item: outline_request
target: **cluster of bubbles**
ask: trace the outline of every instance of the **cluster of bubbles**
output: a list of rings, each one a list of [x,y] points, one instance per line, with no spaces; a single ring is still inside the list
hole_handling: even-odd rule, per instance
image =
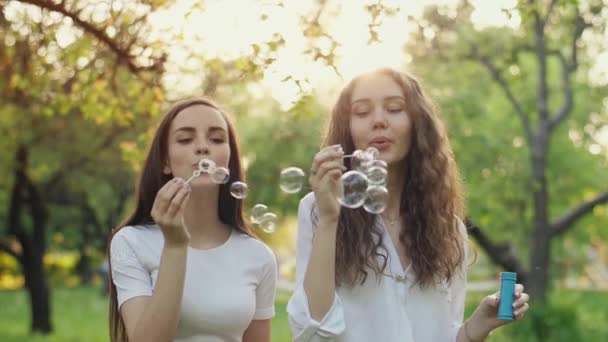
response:
[[[227,184],[230,179],[230,173],[228,169],[224,167],[217,166],[215,162],[209,159],[201,159],[198,164],[198,169],[194,171],[192,176],[185,182],[188,183],[193,179],[202,175],[203,174],[208,174],[213,182],[217,184]],[[248,196],[248,186],[243,182],[237,181],[230,184],[230,194],[237,199],[242,199]]]
[[[274,213],[270,212],[267,206],[263,204],[256,204],[251,210],[250,221],[260,229],[266,233],[274,233],[276,230],[277,221],[277,217]]]
[[[208,174],[213,182],[217,184],[227,184],[230,179],[230,173],[228,169],[224,167],[217,166],[213,160],[207,159],[201,159],[198,164],[198,169],[194,171],[192,176],[185,182],[188,183],[203,174]],[[277,215],[269,211],[267,206],[260,204],[256,204],[251,211],[251,221],[264,232],[268,233],[272,233],[276,231]],[[237,199],[243,199],[247,197],[248,191],[247,183],[236,181],[230,184],[230,195]]]
[[[339,203],[343,206],[349,208],[358,208],[362,206],[368,212],[375,214],[382,213],[386,208],[388,201],[388,191],[386,187],[387,169],[387,165],[384,161],[377,159],[379,152],[376,148],[371,147],[364,151],[360,150],[354,151],[352,155],[348,155],[344,157],[351,157],[351,170],[343,174],[341,178],[342,186],[338,199]]]
[[[365,150],[356,150],[350,155],[346,155],[342,158],[351,158],[351,170],[341,175],[341,182],[342,186],[337,199],[342,206],[349,208],[358,208],[362,206],[368,212],[375,214],[382,213],[386,208],[388,200],[388,191],[386,187],[387,165],[384,161],[377,159],[379,152],[376,148],[371,147]],[[284,193],[292,194],[300,192],[304,187],[306,176],[305,172],[297,167],[289,167],[281,170],[279,187]],[[256,204],[251,210],[250,218],[252,223],[266,233],[272,233],[276,231],[277,221],[277,215],[271,212],[265,204]],[[227,184],[230,179],[230,173],[228,169],[217,166],[214,161],[207,159],[201,159],[198,168],[186,182],[190,182],[194,178],[207,173],[215,184]],[[242,182],[236,181],[230,185],[230,194],[236,199],[244,199],[248,193],[248,185]]]

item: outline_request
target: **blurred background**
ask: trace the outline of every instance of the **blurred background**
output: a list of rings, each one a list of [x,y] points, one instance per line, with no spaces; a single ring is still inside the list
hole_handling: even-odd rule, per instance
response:
[[[167,0],[0,0],[0,245],[0,341],[108,341],[105,252],[108,234],[132,209],[134,185],[146,148],[163,112],[177,99],[207,95],[222,104],[235,119],[246,164],[249,190],[245,209],[262,202],[281,218],[275,234],[258,233],[276,252],[280,269],[277,316],[273,323],[273,341],[291,340],[284,308],[293,285],[297,204],[306,191],[291,195],[280,191],[277,180],[280,170],[294,165],[308,171],[336,93],[353,75],[386,65],[419,76],[442,111],[466,186],[470,238],[479,257],[470,269],[467,317],[483,297],[498,289],[497,276],[502,270],[515,271],[534,300],[525,321],[496,330],[489,341],[608,341],[608,109],[608,0],[403,1],[273,0],[209,1]]]

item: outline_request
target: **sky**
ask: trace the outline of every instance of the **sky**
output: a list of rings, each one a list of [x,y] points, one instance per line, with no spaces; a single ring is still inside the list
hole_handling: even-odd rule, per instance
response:
[[[405,1],[382,1],[385,5],[400,8],[394,17],[386,18],[378,29],[382,42],[368,46],[369,35],[367,25],[370,16],[364,9],[365,4],[371,4],[377,1],[328,1],[328,8],[334,15],[323,17],[329,32],[341,45],[337,52],[339,58],[336,66],[341,76],[322,63],[313,61],[302,52],[308,47],[301,28],[300,17],[313,12],[315,0],[284,1],[284,6],[276,6],[277,1],[265,0],[229,0],[204,2],[204,11],[198,11],[196,0],[178,0],[175,6],[157,13],[151,19],[159,39],[166,39],[176,32],[182,32],[183,41],[171,49],[169,72],[165,80],[168,89],[185,94],[199,86],[201,75],[193,72],[180,72],[179,68],[185,66],[196,71],[200,60],[188,57],[188,49],[209,57],[237,57],[251,52],[251,44],[270,39],[275,32],[280,32],[286,42],[285,47],[280,50],[277,60],[266,71],[257,93],[270,93],[281,105],[283,109],[288,109],[301,96],[301,92],[294,82],[282,81],[289,75],[296,79],[307,80],[309,87],[319,93],[333,97],[333,91],[358,73],[383,66],[400,68],[407,64],[408,55],[402,51],[409,33],[414,27],[406,21],[409,15],[418,16],[427,4],[455,4],[455,1],[441,0],[409,1],[407,6],[398,6]],[[486,1],[476,0],[473,19],[477,27],[493,25],[516,25],[520,22],[517,17],[509,19],[501,9],[515,6],[515,0]],[[188,44],[188,48],[181,48],[179,44]],[[260,21],[261,15],[266,15],[266,20]]]
[[[272,96],[286,111],[304,94],[293,81],[284,81],[288,75],[297,80],[307,80],[303,83],[305,92],[314,90],[321,103],[330,104],[338,89],[356,74],[383,66],[401,68],[406,67],[409,57],[403,48],[413,27],[407,20],[408,16],[420,16],[424,7],[433,4],[455,6],[458,0],[382,0],[386,6],[399,8],[395,16],[385,18],[381,25],[377,28],[381,41],[368,46],[369,34],[368,29],[369,13],[364,10],[366,5],[378,2],[378,0],[327,0],[328,15],[321,16],[323,26],[341,44],[337,51],[336,71],[321,62],[314,62],[305,52],[308,43],[302,32],[301,18],[313,12],[316,4],[316,0],[176,0],[174,6],[158,10],[149,18],[151,26],[150,41],[159,40],[169,54],[164,83],[171,99],[194,94],[200,87],[204,75],[201,58],[221,57],[227,59],[251,53],[253,44],[268,41],[278,31],[286,41],[285,46],[280,49],[276,60],[265,72],[261,83],[252,85],[249,89],[254,96]],[[520,18],[516,15],[510,18],[503,11],[516,6],[516,0],[470,0],[475,8],[471,18],[477,28],[492,26],[519,26]],[[70,21],[55,13],[49,13],[49,20],[64,20],[65,24],[56,34],[59,48],[66,47],[79,38]],[[591,82],[608,83],[608,51],[597,50],[596,64],[590,71]],[[101,22],[107,15],[110,2],[96,1],[85,8],[94,20]],[[25,15],[39,21],[47,20],[38,8],[25,6]],[[18,15],[24,7],[14,2],[6,5],[5,12],[7,18]],[[115,0],[110,3],[117,9],[129,2]],[[89,61],[83,57],[76,62],[83,66]],[[329,46],[328,42],[319,41],[319,46]],[[608,112],[608,105],[604,104],[602,111]],[[591,50],[600,44],[589,44]],[[52,59],[53,53],[46,53],[47,58]],[[608,42],[608,29],[604,38]],[[110,36],[116,33],[108,30]],[[260,20],[263,15],[267,20]]]
[[[270,40],[276,32],[280,33],[287,43],[279,51],[276,60],[265,72],[262,82],[251,86],[251,92],[260,96],[270,95],[287,111],[303,94],[293,81],[284,81],[288,75],[297,80],[307,80],[303,83],[305,91],[314,90],[322,103],[334,98],[336,90],[358,73],[384,66],[402,68],[407,65],[409,56],[402,50],[414,25],[407,21],[408,16],[420,16],[424,7],[433,4],[455,6],[459,0],[381,0],[384,5],[399,9],[395,16],[384,18],[382,24],[377,28],[381,41],[368,46],[369,35],[368,31],[369,13],[364,10],[366,5],[377,3],[379,0],[327,0],[329,15],[322,16],[322,23],[340,44],[337,52],[336,71],[321,62],[313,62],[309,56],[304,54],[308,43],[302,32],[301,17],[313,13],[317,0],[175,0],[175,5],[155,11],[150,17],[150,41],[159,41],[169,53],[164,83],[172,98],[189,95],[200,88],[202,73],[202,56],[207,59],[212,57],[233,58],[251,53],[253,44]],[[515,7],[517,0],[470,0],[475,8],[471,18],[477,28],[492,26],[518,26],[521,20],[516,14],[510,19],[503,10]],[[94,21],[102,22],[106,17],[111,3],[116,11],[128,1],[122,0],[104,1],[92,1],[91,5],[87,5],[83,17],[91,14]],[[65,25],[55,34],[60,48],[68,46],[79,38],[71,23],[56,12],[48,15],[51,20],[65,20]],[[597,82],[608,83],[608,51],[599,51],[596,65],[590,72],[590,78]],[[25,7],[16,2],[9,3],[4,10],[8,19],[25,11],[25,15],[38,21],[46,20],[39,9],[33,6]],[[88,61],[82,57],[77,63],[85,66]],[[319,46],[329,46],[328,42],[319,41]],[[110,30],[106,32],[111,36],[116,33]],[[47,58],[52,58],[53,53],[47,53]],[[608,42],[608,29],[604,37]],[[267,20],[259,20],[264,15]]]

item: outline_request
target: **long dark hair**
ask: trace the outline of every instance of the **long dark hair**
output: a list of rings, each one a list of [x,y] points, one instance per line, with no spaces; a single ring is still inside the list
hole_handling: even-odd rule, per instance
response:
[[[167,112],[156,131],[143,166],[138,182],[135,201],[136,205],[131,215],[113,230],[110,239],[121,229],[126,226],[135,225],[155,224],[150,214],[156,195],[162,186],[174,177],[163,173],[163,168],[168,158],[168,138],[170,126],[174,119],[182,110],[195,105],[203,105],[216,109],[226,121],[228,128],[230,155],[229,165],[230,177],[229,182],[220,186],[218,198],[218,216],[222,222],[233,227],[241,232],[250,236],[255,237],[254,233],[244,218],[242,201],[233,197],[230,193],[229,185],[233,182],[238,181],[245,182],[236,133],[233,125],[225,112],[208,99],[191,99],[176,104]],[[122,318],[118,310],[117,293],[111,277],[111,263],[109,267],[110,286],[109,305],[109,314],[110,336],[112,342],[126,342],[128,338]],[[110,255],[110,243],[108,243],[108,255]]]
[[[416,276],[416,283],[423,288],[434,285],[439,280],[451,280],[463,263],[464,256],[463,239],[458,227],[458,218],[464,219],[464,202],[461,181],[444,126],[428,96],[424,93],[418,80],[407,74],[386,68],[372,73],[388,76],[398,84],[406,101],[406,110],[413,122],[412,143],[403,165],[405,180],[400,202],[400,212],[406,229],[402,229],[399,236],[399,242],[404,245]],[[337,234],[336,259],[336,284],[352,285],[364,282],[370,269],[378,276],[383,272],[387,264],[387,251],[382,246],[382,232],[373,224],[374,216],[361,209],[341,211]],[[351,100],[353,89],[363,74],[350,82],[342,91],[333,109],[323,146],[341,144],[348,155],[355,149],[350,130]],[[379,265],[378,258],[385,259]],[[345,166],[350,167],[348,158]]]

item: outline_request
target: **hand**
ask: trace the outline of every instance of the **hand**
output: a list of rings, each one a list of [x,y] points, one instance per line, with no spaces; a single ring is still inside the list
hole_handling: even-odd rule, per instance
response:
[[[165,244],[173,246],[186,246],[190,240],[190,235],[183,221],[183,210],[189,198],[191,191],[190,185],[185,183],[181,178],[175,178],[166,183],[157,193],[152,209],[151,215],[154,220],[160,227],[165,239]]]
[[[314,192],[320,220],[337,221],[339,217],[341,207],[337,199],[342,187],[340,179],[345,168],[342,159],[344,153],[340,145],[333,145],[325,148],[318,152],[313,161],[309,180],[311,187]]]
[[[481,340],[496,328],[522,319],[529,308],[529,295],[523,292],[525,287],[521,284],[516,284],[515,291],[515,299],[513,305],[514,320],[501,320],[497,318],[500,298],[500,293],[497,292],[484,298],[469,320],[468,330],[472,338],[476,340]]]

